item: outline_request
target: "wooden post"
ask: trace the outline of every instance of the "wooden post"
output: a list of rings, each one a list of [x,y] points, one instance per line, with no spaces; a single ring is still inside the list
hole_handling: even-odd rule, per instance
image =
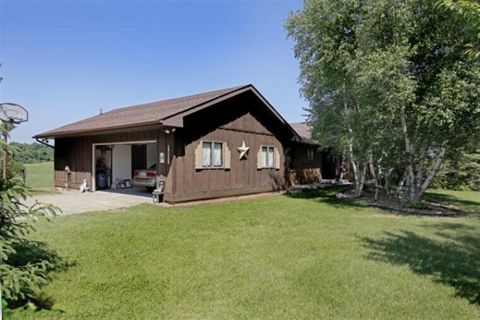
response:
[[[5,181],[7,177],[7,150],[8,136],[6,128],[4,128],[3,132],[2,132],[5,145],[4,147],[3,154],[2,173],[2,177]]]

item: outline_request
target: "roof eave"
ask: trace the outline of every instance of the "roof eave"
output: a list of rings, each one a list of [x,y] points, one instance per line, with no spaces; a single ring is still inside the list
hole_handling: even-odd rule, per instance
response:
[[[31,138],[38,139],[53,139],[63,137],[72,137],[80,135],[87,135],[96,134],[100,133],[125,129],[138,129],[139,127],[152,126],[158,125],[159,126],[164,126],[163,122],[156,120],[157,121],[144,122],[136,124],[130,125],[125,125],[108,127],[92,129],[78,130],[56,131],[49,131],[35,135]],[[173,125],[165,125],[171,127],[176,127]]]

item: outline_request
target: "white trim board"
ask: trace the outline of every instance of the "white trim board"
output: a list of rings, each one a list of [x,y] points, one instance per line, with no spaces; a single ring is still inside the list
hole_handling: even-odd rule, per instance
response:
[[[129,145],[138,144],[146,144],[157,143],[157,140],[140,140],[138,141],[129,141],[115,142],[93,143],[92,146],[92,169],[91,167],[92,184],[91,188],[92,192],[96,191],[96,182],[95,157],[95,150],[96,146],[107,145],[120,145],[131,144]],[[113,158],[113,153],[112,156]]]

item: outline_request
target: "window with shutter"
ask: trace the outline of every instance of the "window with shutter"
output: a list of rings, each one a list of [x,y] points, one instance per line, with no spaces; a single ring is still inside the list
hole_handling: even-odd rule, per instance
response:
[[[279,170],[281,167],[281,158],[280,153],[278,149],[279,148],[274,148],[275,156],[275,169]]]
[[[210,141],[201,141],[199,145],[195,151],[195,165],[196,169],[222,168],[225,167],[224,164],[225,160],[224,147],[226,144],[222,142]],[[230,160],[228,157],[229,165],[230,167]]]
[[[224,158],[224,168],[226,169],[230,169],[231,167],[231,155],[229,147],[228,149],[228,144],[224,142],[223,144]]]
[[[261,146],[258,155],[257,168],[276,168],[277,166],[277,162],[279,163],[280,159],[279,158],[279,154],[275,147],[271,146],[268,146],[264,145],[265,146]]]
[[[212,165],[212,143],[210,142],[203,142],[202,155],[203,153],[202,159],[203,159],[202,163],[202,167],[206,168],[207,167],[211,167]]]

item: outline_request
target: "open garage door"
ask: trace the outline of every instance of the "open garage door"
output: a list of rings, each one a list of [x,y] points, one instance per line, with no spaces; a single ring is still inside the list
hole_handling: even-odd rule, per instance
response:
[[[135,171],[144,170],[156,165],[159,152],[157,141],[152,141],[145,141],[118,143],[98,144],[93,145],[93,168],[92,191],[98,190],[125,189],[133,187],[133,178]]]

